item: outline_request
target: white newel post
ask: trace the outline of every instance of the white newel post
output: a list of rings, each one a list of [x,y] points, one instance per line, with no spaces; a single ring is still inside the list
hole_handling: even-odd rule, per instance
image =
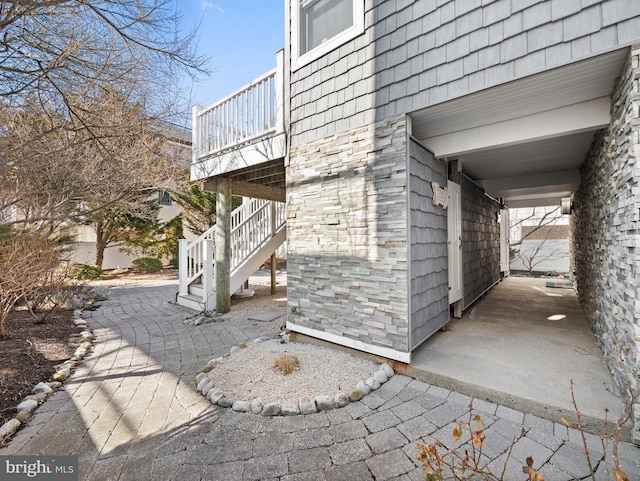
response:
[[[213,239],[205,239],[203,242],[203,253],[202,258],[203,264],[202,279],[204,310],[207,311],[212,311],[215,307],[215,300],[213,296],[214,290],[214,264]]]
[[[271,227],[271,237],[275,237],[277,228],[277,219],[276,202],[274,201],[270,201],[270,205]]]
[[[188,241],[185,239],[179,239],[179,295],[183,296],[188,294],[188,266],[187,247]]]
[[[200,154],[205,151],[202,145],[202,130],[200,124],[200,112],[204,110],[202,106],[195,104],[192,108],[192,163],[196,163]]]
[[[278,132],[284,132],[285,130],[284,93],[285,89],[284,74],[284,50],[282,49],[276,52],[275,92],[276,118],[276,128]]]

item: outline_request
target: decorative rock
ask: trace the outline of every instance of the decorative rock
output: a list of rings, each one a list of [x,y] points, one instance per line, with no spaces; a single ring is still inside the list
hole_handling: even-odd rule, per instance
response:
[[[254,398],[251,402],[251,412],[254,414],[259,414],[262,412],[264,405],[262,399],[258,398]]]
[[[242,349],[242,348],[246,348],[247,346],[248,345],[244,342],[239,342],[237,346]]]
[[[335,395],[334,400],[335,406],[339,408],[345,406],[349,404],[349,399],[346,393],[342,392],[340,392]]]
[[[73,311],[73,314],[74,320],[81,318],[83,310],[77,309]]]
[[[261,338],[257,338],[254,340],[253,341],[254,344],[257,343],[263,342],[263,339]]]
[[[380,368],[387,376],[389,378],[393,377],[395,373],[393,368],[387,363],[382,363],[380,367]]]
[[[66,381],[67,377],[62,371],[61,371],[53,374],[51,378],[54,381],[62,382]]]
[[[299,409],[301,414],[312,414],[317,412],[317,408],[314,400],[309,396],[304,396],[299,399]]]
[[[209,366],[213,366],[223,360],[223,358],[221,357],[213,359],[212,359],[206,364]]]
[[[373,377],[368,379],[364,382],[372,389],[370,390],[377,390],[380,386],[380,382],[376,379]]]
[[[195,378],[195,382],[196,386],[200,383],[202,379],[207,378],[206,373],[198,373]]]
[[[361,390],[357,389],[351,389],[348,394],[348,398],[350,402],[355,402],[361,400],[364,396],[363,392]]]
[[[28,399],[23,401],[16,407],[17,412],[20,412],[26,410],[30,412],[34,410],[38,405],[37,401],[32,399]]]
[[[251,410],[251,403],[247,401],[235,401],[232,406],[232,410],[236,412],[250,412]]]
[[[368,384],[361,380],[356,385],[356,389],[362,392],[363,396],[368,394],[371,392],[371,388]]]
[[[39,403],[43,401],[47,398],[48,394],[46,394],[41,392],[39,393],[34,394],[26,396],[25,396],[24,400],[33,400]]]
[[[0,442],[1,442],[8,437],[15,433],[20,426],[21,422],[15,418],[10,420],[0,427]]]
[[[199,381],[196,388],[197,388],[197,391],[202,392],[202,391],[205,386],[209,381],[208,377],[205,376]]]
[[[82,357],[86,356],[87,352],[86,348],[80,347],[74,352],[74,357]]]
[[[201,392],[204,395],[206,395],[215,385],[214,381],[210,380],[208,380],[208,382],[202,387]]]
[[[51,382],[44,383],[46,384],[53,389],[55,389],[59,388],[62,384],[61,382],[49,381]]]
[[[47,395],[53,392],[53,389],[45,383],[43,382],[39,382],[41,383],[36,384],[32,390],[32,393],[43,393]]]
[[[31,412],[28,410],[24,410],[20,412],[14,418],[21,422],[19,423],[25,423],[31,416]]]
[[[388,379],[388,377],[383,370],[378,370],[373,374],[373,378],[379,382],[381,384],[385,383]]]
[[[78,318],[73,321],[76,326],[83,326],[81,327],[87,326],[87,321],[81,318]]]
[[[268,403],[264,405],[262,412],[261,411],[262,416],[275,416],[280,414],[281,412],[281,404],[277,402],[271,402],[273,403]]]
[[[234,400],[228,398],[224,396],[218,400],[217,404],[222,407],[228,408],[233,406]]]
[[[207,394],[207,396],[212,404],[216,404],[224,397],[224,393],[222,391],[216,390],[212,390],[211,392]]]
[[[207,366],[204,366],[198,370],[198,374],[205,373],[206,373],[210,372],[213,368],[213,366],[209,365],[205,365]]]
[[[92,340],[95,339],[95,335],[90,331],[89,330],[85,330],[81,332],[81,337],[83,338]]]
[[[57,370],[68,368],[70,369],[77,366],[77,361],[73,359],[70,359],[63,362],[63,363],[56,367]]]
[[[292,416],[300,414],[300,410],[299,410],[298,406],[282,406],[281,410],[281,414],[284,416]]]
[[[236,346],[234,346],[229,350],[230,354],[232,354],[240,350],[240,347]]]
[[[320,395],[315,397],[315,403],[319,411],[330,410],[334,408],[334,403],[333,399],[329,396],[325,395]]]

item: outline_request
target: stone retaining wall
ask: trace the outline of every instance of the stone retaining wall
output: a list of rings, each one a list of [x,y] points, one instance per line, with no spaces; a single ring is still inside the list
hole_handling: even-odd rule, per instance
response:
[[[640,46],[635,46],[612,98],[612,118],[610,126],[598,133],[581,170],[581,186],[575,197],[572,230],[574,234],[572,246],[576,269],[575,274],[580,302],[608,360],[618,392],[628,395],[627,382],[637,391],[640,387],[638,379],[640,343],[640,167],[637,162],[640,151]],[[634,440],[640,443],[640,406],[636,405]]]
[[[405,117],[401,116],[375,124],[329,136],[301,146],[291,148],[287,182],[288,286],[289,323],[381,347],[408,353],[407,190],[407,138]]]

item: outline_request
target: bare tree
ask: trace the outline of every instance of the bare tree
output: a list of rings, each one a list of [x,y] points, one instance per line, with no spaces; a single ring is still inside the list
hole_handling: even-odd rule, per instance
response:
[[[568,254],[552,242],[556,239],[551,237],[552,231],[564,225],[559,222],[561,216],[560,209],[558,207],[551,209],[542,209],[532,208],[528,210],[524,216],[512,215],[510,229],[511,233],[510,250],[510,260],[518,259],[531,276],[535,269],[545,262],[560,260]]]
[[[0,166],[0,177],[3,187],[0,191],[0,210],[5,213],[4,224],[14,226],[20,230],[31,229],[40,232],[52,232],[63,223],[87,223],[103,209],[119,204],[121,210],[135,204],[126,200],[155,194],[158,189],[167,188],[173,185],[177,167],[164,149],[166,139],[153,128],[154,119],[145,117],[140,105],[131,105],[121,93],[104,92],[100,97],[82,100],[83,120],[44,108],[37,102],[21,108],[0,107],[0,120],[4,126],[4,136],[0,137],[0,152],[5,160]]]
[[[165,82],[177,68],[192,72],[203,70],[204,60],[194,53],[194,32],[180,36],[178,26],[180,18],[169,0],[0,0],[0,97],[9,97],[16,100],[36,91],[40,95],[62,97],[76,93],[90,85],[102,85],[119,82],[122,78],[143,77],[164,86],[164,92],[170,85]]]

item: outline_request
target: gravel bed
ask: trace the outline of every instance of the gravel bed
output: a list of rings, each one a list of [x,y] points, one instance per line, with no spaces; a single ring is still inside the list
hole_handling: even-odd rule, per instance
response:
[[[229,398],[249,401],[254,398],[260,398],[265,402],[279,402],[284,405],[297,405],[299,399],[303,396],[333,395],[341,391],[346,392],[354,388],[359,381],[371,377],[379,365],[373,361],[358,357],[342,351],[303,342],[292,342],[283,344],[277,339],[255,343],[251,343],[215,364],[208,376],[215,384],[216,388],[224,392]],[[297,357],[301,366],[286,376],[274,367],[275,359],[283,353]]]

